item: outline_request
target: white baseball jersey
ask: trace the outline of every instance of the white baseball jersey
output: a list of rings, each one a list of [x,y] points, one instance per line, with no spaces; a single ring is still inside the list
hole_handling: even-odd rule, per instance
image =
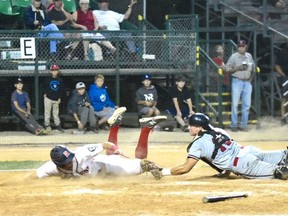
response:
[[[287,152],[287,150],[268,151],[264,152],[257,148],[252,146],[248,146],[244,147],[232,140],[223,144],[218,150],[216,155],[214,159],[212,157],[215,147],[213,140],[213,136],[208,133],[204,133],[204,135],[200,136],[194,138],[193,143],[188,150],[188,158],[193,158],[198,160],[204,157],[217,167],[223,170],[229,170],[235,173],[243,176],[249,178],[274,178],[274,172],[277,167],[282,164],[285,159]],[[223,134],[228,135],[224,130],[217,128],[214,130]]]
[[[102,144],[89,144],[76,148],[74,152],[75,156],[72,160],[73,165],[72,167],[72,171],[62,169],[58,167],[51,161],[46,162],[46,163],[37,169],[37,174],[38,178],[42,178],[50,176],[74,177],[78,177],[85,174],[95,176],[101,173],[105,174],[124,175],[137,175],[142,173],[139,159],[130,159],[117,155],[106,155],[100,154],[103,150]]]

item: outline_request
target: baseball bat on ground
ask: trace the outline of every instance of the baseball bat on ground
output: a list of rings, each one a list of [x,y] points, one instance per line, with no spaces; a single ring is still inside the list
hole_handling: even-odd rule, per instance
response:
[[[224,201],[229,199],[240,198],[244,198],[248,197],[248,194],[246,193],[243,193],[239,194],[230,195],[218,196],[204,196],[202,200],[204,204],[205,203],[211,203],[215,202]]]

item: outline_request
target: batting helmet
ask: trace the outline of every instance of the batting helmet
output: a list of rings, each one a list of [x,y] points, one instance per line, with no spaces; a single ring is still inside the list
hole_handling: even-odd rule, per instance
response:
[[[51,71],[55,70],[59,70],[60,69],[58,65],[54,64],[52,64],[50,68]]]
[[[68,148],[64,146],[60,145],[59,145],[55,147],[50,151],[50,156],[52,161],[58,166],[61,167],[71,162],[75,155],[75,154],[68,150]]]
[[[190,116],[189,121],[189,125],[192,126],[201,126],[203,129],[208,130],[212,130],[212,126],[209,123],[210,120],[209,117],[204,114],[200,113],[194,113],[194,114]]]

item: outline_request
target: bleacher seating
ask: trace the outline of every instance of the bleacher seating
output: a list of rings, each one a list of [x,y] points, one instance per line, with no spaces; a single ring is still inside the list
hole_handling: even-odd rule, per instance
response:
[[[13,7],[10,0],[0,0],[0,13],[7,15],[19,15],[20,12],[19,11],[17,7]]]

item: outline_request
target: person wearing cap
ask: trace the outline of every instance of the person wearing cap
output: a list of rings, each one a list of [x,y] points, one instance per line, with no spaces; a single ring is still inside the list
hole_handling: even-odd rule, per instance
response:
[[[67,110],[69,114],[73,116],[78,126],[78,130],[77,130],[72,133],[77,134],[83,134],[87,123],[89,120],[90,126],[90,130],[94,132],[94,133],[98,133],[98,131],[96,127],[96,119],[93,106],[91,106],[90,100],[87,92],[85,84],[82,82],[78,82],[75,87],[75,90],[72,91],[72,95],[68,103]]]
[[[219,172],[219,177],[226,177],[233,173],[244,178],[255,179],[277,179],[288,180],[288,171],[287,158],[288,150],[267,151],[263,151],[253,146],[242,146],[230,138],[229,134],[221,128],[214,128],[210,123],[209,117],[202,113],[195,113],[189,117],[189,130],[190,134],[193,138],[192,142],[187,147],[187,156],[185,161],[183,164],[175,166],[171,168],[161,168],[150,173],[158,180],[164,176],[177,175],[182,175],[191,171],[198,162],[200,160],[202,160]]]
[[[160,115],[160,111],[159,110],[156,106],[157,106],[158,94],[156,89],[154,85],[150,84],[152,83],[151,78],[152,80],[152,76],[148,74],[145,74],[142,78],[142,87],[141,87],[136,91],[136,95],[135,100],[137,104],[139,113],[142,117],[148,117]]]
[[[100,128],[104,129],[108,129],[106,125],[107,120],[112,116],[115,110],[115,105],[110,98],[110,97],[105,86],[104,85],[105,77],[101,74],[99,74],[94,76],[94,83],[90,85],[89,90],[89,97],[92,105],[95,111],[95,115],[100,118],[98,122]]]
[[[119,31],[120,29],[120,25],[124,20],[128,20],[132,12],[133,5],[137,3],[137,0],[131,0],[130,4],[129,4],[125,13],[123,14],[118,13],[109,9],[109,0],[98,0],[98,4],[99,10],[94,10],[93,12],[95,16],[96,16],[99,23],[99,27],[101,30],[114,31]],[[134,41],[133,41],[131,33],[125,32],[121,32],[119,36],[122,37],[126,38],[125,42],[129,52],[132,58],[136,58],[136,46]],[[103,33],[104,37],[109,37],[109,33]]]
[[[231,75],[232,79],[231,90],[232,99],[231,110],[231,130],[236,133],[239,130],[244,131],[248,131],[247,127],[249,116],[249,112],[251,105],[252,85],[253,73],[255,70],[255,64],[251,54],[246,52],[247,46],[245,40],[240,40],[237,45],[238,48],[236,53],[232,54],[228,60],[226,66],[227,72]],[[241,112],[242,116],[241,121],[238,128],[238,106],[241,97],[242,101],[242,105]]]
[[[170,88],[169,92],[170,98],[171,96],[171,101],[170,105],[168,109],[169,113],[171,113],[177,122],[180,126],[181,130],[185,132],[188,132],[188,125],[186,119],[188,120],[189,116],[193,114],[194,112],[191,97],[192,99],[192,94],[185,84],[186,84],[186,77],[182,75],[178,75],[177,77],[176,75],[176,85]]]
[[[55,128],[57,130],[60,132],[64,132],[65,131],[61,128],[61,124],[59,116],[59,106],[61,102],[61,98],[63,91],[63,82],[61,78],[59,76],[59,66],[54,64],[50,66],[50,76],[45,79],[43,89],[44,87],[43,97],[44,95],[44,125],[46,129],[48,129],[47,128],[51,130],[50,124],[51,112],[52,111]]]
[[[34,117],[31,113],[31,107],[30,100],[29,96],[27,92],[23,91],[23,81],[20,77],[15,80],[14,85],[16,89],[15,90],[12,94],[11,97],[11,106],[12,112],[27,129],[27,130],[33,134],[38,135],[44,135],[48,134],[52,131],[50,130],[46,130],[36,121]]]

